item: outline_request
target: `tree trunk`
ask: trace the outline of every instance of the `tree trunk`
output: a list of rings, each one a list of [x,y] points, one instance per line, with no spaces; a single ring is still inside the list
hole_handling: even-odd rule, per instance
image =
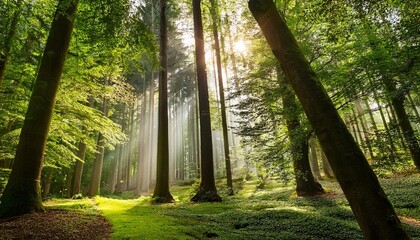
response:
[[[325,175],[329,178],[335,178],[334,174],[329,163],[327,158],[324,152],[322,150],[321,152],[321,156],[323,167],[323,171]]]
[[[409,100],[411,107],[416,117],[418,123],[420,120],[420,115],[418,111],[415,103],[412,98],[410,94],[408,92],[407,97],[408,101]]]
[[[71,197],[77,194],[81,193],[81,182],[83,170],[85,156],[86,150],[86,144],[81,141],[79,143],[79,149],[77,155],[80,160],[77,160],[75,166],[73,181],[71,194],[70,198]]]
[[[325,192],[321,185],[315,180],[310,167],[308,145],[307,139],[304,132],[302,132],[299,119],[299,111],[296,100],[295,95],[290,87],[281,71],[280,65],[277,68],[277,78],[282,89],[281,95],[282,95],[283,108],[284,116],[286,120],[286,125],[288,130],[289,140],[291,143],[292,155],[296,184],[296,191],[298,196],[312,196],[322,194],[326,193]]]
[[[396,148],[394,142],[393,138],[390,131],[388,124],[386,120],[385,115],[380,104],[376,91],[375,90],[373,91],[374,99],[378,106],[378,108],[385,131],[387,135],[388,140],[391,146],[390,151],[392,157],[395,157]]]
[[[365,155],[365,152],[366,154],[364,147],[363,149],[365,138],[364,140],[364,136],[359,126],[358,116],[357,115],[354,108],[352,108],[352,112],[353,120],[352,122],[356,129],[356,131],[358,135],[360,142],[359,141],[359,146]]]
[[[88,195],[90,197],[101,194],[100,193],[101,177],[103,164],[104,154],[104,142],[105,140],[100,131],[98,135],[97,144],[95,158],[93,166],[92,173],[89,186]],[[104,96],[103,103],[103,113],[106,118],[108,115],[108,99]],[[105,80],[105,84],[103,85],[107,86],[108,84],[108,80],[106,76]]]
[[[137,154],[137,166],[136,183],[136,187],[135,191],[136,195],[140,196],[142,192],[141,192],[143,176],[146,170],[145,167],[146,157],[146,141],[148,130],[146,133],[146,127],[147,121],[146,123],[147,100],[147,91],[145,81],[146,83],[146,75],[145,73],[143,88],[142,98],[143,98],[141,106],[141,111],[138,112],[138,120],[140,121],[138,130],[137,134],[139,141]]]
[[[316,180],[321,180],[322,178],[320,172],[317,155],[316,146],[316,142],[314,138],[310,138],[309,141],[310,151],[311,155],[310,160],[310,165],[312,173]]]
[[[0,213],[0,218],[9,217],[31,212],[37,212],[44,211],[41,200],[40,189],[40,178],[44,152],[51,120],[57,91],[63,70],[65,59],[68,49],[71,37],[78,0],[60,0],[51,27],[29,104],[22,129],[12,170],[8,183],[1,198]]]
[[[359,98],[354,101],[355,103],[356,112],[358,117],[359,118],[363,133],[363,134],[365,138],[365,143],[368,149],[370,157],[373,162],[374,159],[374,155],[372,147],[370,140],[370,136],[369,132],[367,128],[366,121],[364,117],[364,111],[361,104],[361,100]]]
[[[408,116],[404,107],[404,95],[397,91],[395,84],[393,83],[391,79],[385,79],[384,82],[387,92],[391,94],[391,103],[396,114],[398,121],[399,126],[402,132],[403,137],[407,144],[413,161],[417,169],[420,170],[420,148],[418,140],[415,135],[414,131],[410,123]]]
[[[166,0],[160,0],[160,66],[161,66],[159,78],[159,96],[158,135],[157,174],[156,185],[154,190],[153,197],[158,202],[166,203],[169,202],[173,202],[174,200],[169,190],[169,154],[168,131],[168,103],[167,80],[167,68],[168,64],[167,53],[168,38],[167,33],[167,25],[166,8],[167,4]]]
[[[200,132],[201,175],[200,173],[201,181],[198,191],[191,201],[196,202],[214,202],[221,201],[221,197],[218,195],[215,184],[214,177],[213,155],[210,114],[209,99],[207,81],[206,65],[205,61],[204,38],[201,11],[201,0],[193,0],[194,35],[195,39],[195,55],[197,74],[198,91],[199,101]]]
[[[249,0],[249,6],[250,10],[260,26],[275,56],[279,61],[286,76],[296,93],[329,161],[338,181],[341,186],[346,197],[366,239],[410,239],[402,227],[400,221],[382,189],[376,176],[370,167],[365,157],[355,142],[338,113],[328,95],[300,49],[293,35],[285,24],[285,20],[280,16],[272,0]]]
[[[214,0],[210,0],[211,4],[212,27],[214,39],[216,56],[217,71],[217,75],[219,88],[219,92],[221,111],[222,125],[224,150],[225,158],[226,174],[228,191],[228,195],[234,195],[232,180],[232,176],[230,155],[229,148],[228,131],[227,122],[225,101],[223,81],[221,61],[221,57],[219,39],[218,28],[218,24],[219,20],[217,10],[217,5]]]
[[[48,171],[47,176],[45,178],[42,194],[42,199],[46,199],[50,192],[50,188],[52,180],[52,171],[50,171],[52,170]]]

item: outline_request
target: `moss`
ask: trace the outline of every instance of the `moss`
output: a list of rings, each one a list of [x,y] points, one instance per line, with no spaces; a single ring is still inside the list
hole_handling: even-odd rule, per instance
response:
[[[1,197],[0,210],[0,218],[4,218],[21,215],[28,213],[37,212],[41,212],[45,211],[44,206],[43,208],[40,192],[40,186],[39,181],[30,181],[21,181],[14,184],[6,186],[6,189]]]

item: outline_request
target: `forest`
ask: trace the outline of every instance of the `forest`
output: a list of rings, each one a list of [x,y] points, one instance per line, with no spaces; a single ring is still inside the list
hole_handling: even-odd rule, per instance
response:
[[[229,1],[225,0],[0,0],[0,239],[323,239],[420,240],[420,3],[416,0],[274,0]]]

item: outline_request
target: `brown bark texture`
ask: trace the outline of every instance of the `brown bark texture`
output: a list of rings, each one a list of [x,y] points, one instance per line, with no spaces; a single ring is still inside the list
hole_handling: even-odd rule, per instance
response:
[[[191,201],[196,202],[214,202],[221,201],[221,198],[218,194],[216,189],[214,177],[212,140],[210,114],[209,99],[207,81],[206,65],[205,61],[204,38],[201,11],[201,0],[193,0],[194,35],[195,39],[195,53],[197,76],[199,103],[200,131],[201,175],[200,173],[201,181],[198,191]]]
[[[0,218],[9,217],[31,212],[37,212],[44,211],[41,200],[40,189],[40,178],[44,154],[49,128],[51,122],[56,95],[61,77],[71,37],[78,0],[60,0],[51,27],[29,104],[22,129],[12,170],[7,186],[1,198],[0,213]]]
[[[214,0],[210,0],[211,4],[212,25],[212,29],[215,43],[214,46],[216,54],[217,74],[219,89],[219,93],[221,110],[222,126],[224,150],[225,157],[226,175],[228,191],[228,195],[234,195],[232,179],[232,175],[230,155],[229,147],[228,132],[227,120],[226,113],[226,106],[225,101],[223,81],[221,59],[221,53],[219,41],[218,26],[218,20],[217,5]]]
[[[296,183],[296,192],[298,196],[312,196],[326,193],[325,192],[320,183],[316,181],[312,173],[309,160],[309,147],[306,135],[301,129],[299,117],[300,112],[296,101],[296,97],[281,71],[280,66],[277,66],[277,77],[282,90],[281,92],[282,98],[284,116],[286,120],[286,126],[288,130],[289,139],[291,143],[293,165]]]
[[[77,160],[75,164],[75,167],[73,177],[72,189],[71,192],[70,197],[72,197],[77,194],[81,193],[81,182],[83,170],[84,162],[86,151],[86,144],[81,141],[79,143],[79,149],[77,155],[80,160]]]
[[[261,28],[275,56],[279,61],[286,76],[296,93],[329,161],[339,183],[347,199],[361,229],[366,239],[410,239],[402,227],[399,219],[381,187],[376,176],[370,167],[365,157],[349,132],[315,73],[304,56],[290,30],[276,8],[272,0],[249,0],[249,7],[251,12]]]
[[[174,200],[169,190],[169,153],[168,130],[168,103],[167,80],[167,47],[168,43],[167,28],[167,21],[166,10],[167,4],[166,0],[160,0],[160,7],[160,62],[161,68],[159,76],[159,92],[158,125],[158,137],[157,160],[157,174],[156,185],[154,190],[153,197],[158,202],[166,203],[169,202],[173,202]]]

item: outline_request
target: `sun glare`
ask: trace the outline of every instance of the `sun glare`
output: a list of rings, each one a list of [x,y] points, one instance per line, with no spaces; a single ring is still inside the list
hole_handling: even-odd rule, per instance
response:
[[[238,53],[245,53],[247,50],[247,48],[244,42],[242,41],[238,41],[234,43],[234,51]]]

